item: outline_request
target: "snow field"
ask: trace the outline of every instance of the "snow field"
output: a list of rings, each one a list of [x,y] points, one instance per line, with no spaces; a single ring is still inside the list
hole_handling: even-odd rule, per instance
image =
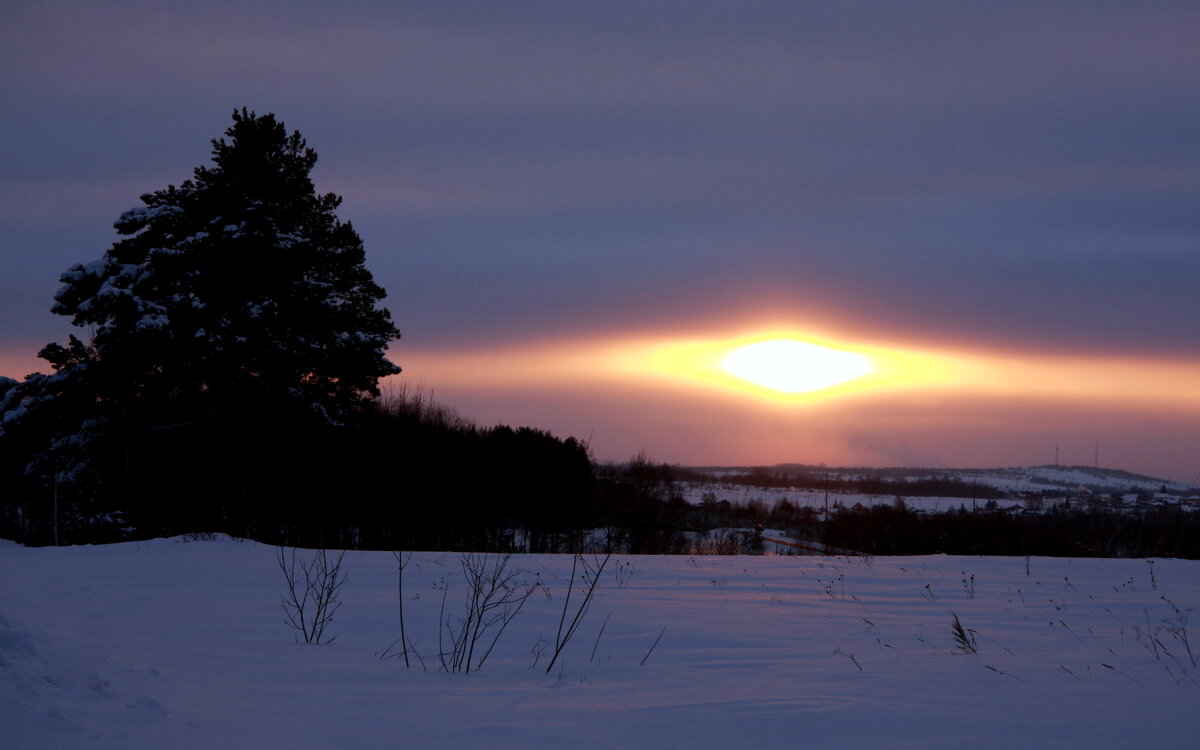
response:
[[[570,556],[515,556],[511,562],[543,585],[511,624],[482,670],[468,675],[438,672],[437,629],[444,585],[448,613],[458,616],[465,592],[457,554],[416,552],[405,575],[407,628],[430,671],[375,657],[398,637],[395,560],[387,552],[349,552],[342,605],[328,631],[336,640],[320,647],[295,643],[278,604],[284,583],[271,548],[250,542],[158,540],[109,546],[31,549],[0,545],[0,745],[16,748],[228,748],[679,747],[1080,748],[1193,747],[1200,724],[1195,711],[1200,673],[1186,653],[1179,621],[1164,595],[1186,612],[1200,601],[1200,561],[1032,558],[986,558],[652,557],[622,556],[610,562],[587,617],[550,675],[534,646],[554,639],[571,565]],[[953,612],[974,639],[978,653],[963,653],[952,632]]]

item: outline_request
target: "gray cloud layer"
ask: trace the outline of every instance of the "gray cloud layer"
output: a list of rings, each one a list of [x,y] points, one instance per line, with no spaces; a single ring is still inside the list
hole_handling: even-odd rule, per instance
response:
[[[548,3],[178,3],[37,3],[18,4],[0,27],[0,226],[5,273],[0,279],[0,312],[9,340],[35,346],[66,331],[47,311],[61,269],[99,256],[112,239],[111,221],[143,192],[181,181],[201,162],[235,106],[276,112],[319,151],[318,188],[346,195],[343,211],[367,240],[369,260],[409,341],[451,345],[578,331],[723,320],[755,304],[792,310],[797,320],[919,338],[1049,350],[1192,354],[1200,343],[1200,138],[1200,7],[1193,4],[1048,4]]]

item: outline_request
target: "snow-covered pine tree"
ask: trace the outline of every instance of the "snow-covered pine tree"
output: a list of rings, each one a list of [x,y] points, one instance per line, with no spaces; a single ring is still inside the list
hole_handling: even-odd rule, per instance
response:
[[[384,347],[399,336],[388,311],[379,305],[385,293],[364,266],[363,242],[350,224],[337,219],[338,195],[317,195],[309,175],[318,157],[298,132],[289,133],[275,117],[241,109],[223,138],[213,140],[213,164],[195,169],[193,179],[141,196],[142,206],[123,213],[114,226],[121,236],[99,260],[66,271],[52,309],[90,333],[86,342],[72,335],[67,346],[51,343],[39,353],[55,370],[0,389],[0,442],[18,455],[26,484],[39,487],[34,494],[70,497],[79,508],[121,507],[134,519],[160,518],[167,472],[191,474],[180,481],[210,485],[191,494],[200,505],[225,491],[211,485],[237,475],[245,496],[247,452],[270,452],[279,435],[336,427],[378,392],[378,379],[400,370],[385,357]],[[171,503],[192,490],[173,487]],[[27,508],[40,507],[41,499],[26,499]],[[213,517],[230,518],[223,508]]]
[[[213,140],[213,166],[196,168],[193,179],[140,197],[144,205],[124,213],[114,226],[122,236],[97,262],[72,267],[64,276],[52,311],[72,317],[74,325],[93,329],[94,368],[104,371],[96,391],[124,401],[134,399],[154,407],[158,415],[184,420],[219,410],[300,419],[314,415],[334,424],[364,399],[376,395],[379,378],[399,371],[384,355],[384,347],[399,335],[387,310],[377,306],[385,293],[364,266],[363,243],[350,224],[337,220],[338,195],[317,195],[309,175],[318,157],[297,131],[289,134],[281,121],[242,109],[223,139]],[[56,351],[52,346],[42,352],[51,362]]]

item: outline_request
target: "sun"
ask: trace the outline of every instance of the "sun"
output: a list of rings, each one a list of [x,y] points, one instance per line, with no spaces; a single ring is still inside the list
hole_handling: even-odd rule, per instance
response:
[[[721,362],[722,370],[750,382],[776,391],[795,394],[817,391],[850,381],[868,374],[872,369],[870,361],[862,355],[788,339],[777,339],[750,344],[733,350]]]

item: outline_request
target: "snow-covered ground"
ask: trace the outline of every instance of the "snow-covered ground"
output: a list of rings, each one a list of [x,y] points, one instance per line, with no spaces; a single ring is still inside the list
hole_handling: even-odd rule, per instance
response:
[[[330,627],[332,645],[295,644],[278,603],[284,583],[271,548],[248,542],[163,540],[99,547],[29,549],[0,542],[0,746],[16,748],[533,748],[1145,748],[1194,748],[1200,727],[1200,676],[1181,639],[1187,627],[1164,597],[1186,612],[1200,603],[1200,561],[1035,558],[1017,558],[623,557],[610,563],[581,627],[550,675],[537,655],[539,641],[554,641],[571,566],[570,556],[514,556],[528,579],[544,584],[511,624],[482,670],[468,675],[437,671],[437,626],[443,586],[448,586],[448,611],[458,612],[465,590],[456,554],[417,553],[405,577],[407,625],[430,671],[376,658],[398,635],[395,562],[388,552],[348,552],[344,604]],[[964,653],[951,630],[956,614],[978,653]]]

